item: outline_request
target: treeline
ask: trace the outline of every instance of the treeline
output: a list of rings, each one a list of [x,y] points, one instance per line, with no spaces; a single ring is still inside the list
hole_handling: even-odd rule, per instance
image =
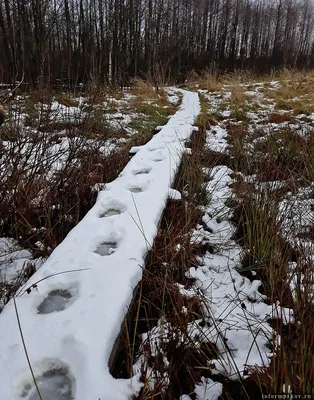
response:
[[[5,82],[17,80],[23,75],[25,81],[33,87],[61,83],[71,87],[92,81],[96,84],[107,82],[125,84],[130,77],[141,76],[153,79],[183,80],[190,71],[214,67],[221,71],[231,71],[235,69],[248,69],[258,73],[285,67],[309,68],[314,66],[314,11],[313,0],[0,0],[0,81]]]

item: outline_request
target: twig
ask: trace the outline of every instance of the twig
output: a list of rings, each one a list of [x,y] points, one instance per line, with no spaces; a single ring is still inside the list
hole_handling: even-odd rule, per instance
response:
[[[27,360],[29,367],[34,383],[37,392],[40,400],[44,400],[43,399],[40,392],[35,376],[29,357],[25,342],[23,333],[21,325],[18,311],[16,302],[15,295],[13,298],[15,310],[15,312],[17,319],[19,330],[21,338],[23,345],[24,350]]]
[[[92,268],[81,268],[83,269],[78,269],[62,271],[57,273],[51,274],[37,281],[30,286],[25,289],[22,294],[17,294],[20,296],[24,295],[25,293],[30,291],[31,289],[36,287],[38,283],[39,283],[51,277],[52,277],[63,274],[68,273],[82,271],[89,270]]]

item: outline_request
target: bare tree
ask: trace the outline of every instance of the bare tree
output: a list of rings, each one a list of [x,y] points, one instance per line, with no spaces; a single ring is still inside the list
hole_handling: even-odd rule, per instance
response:
[[[264,72],[272,68],[293,67],[309,67],[314,64],[314,13],[313,0],[102,0],[3,0],[0,4],[0,73],[4,81],[13,81],[24,72],[26,82],[32,86],[41,87],[45,84],[61,84],[69,88],[93,80],[101,83],[106,82],[123,84],[136,75],[156,79],[159,74],[174,80],[179,79],[191,70],[202,70],[215,64],[221,71],[246,68]]]

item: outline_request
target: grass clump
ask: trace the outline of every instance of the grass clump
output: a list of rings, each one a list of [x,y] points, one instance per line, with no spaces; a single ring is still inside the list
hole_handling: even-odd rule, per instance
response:
[[[219,76],[218,71],[214,69],[210,69],[212,70],[205,70],[201,75],[196,77],[196,82],[197,80],[200,89],[206,90],[209,92],[219,92],[221,89],[222,85],[222,81]]]
[[[58,103],[67,107],[77,107],[79,106],[79,102],[77,99],[73,98],[73,95],[68,92],[61,92],[63,93],[58,93],[56,96],[56,101],[57,99]]]

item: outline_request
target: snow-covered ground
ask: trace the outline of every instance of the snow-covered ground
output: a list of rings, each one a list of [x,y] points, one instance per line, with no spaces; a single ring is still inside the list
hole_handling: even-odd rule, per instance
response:
[[[108,185],[99,194],[96,204],[84,218],[55,250],[44,264],[18,293],[16,303],[27,351],[41,395],[44,400],[111,400],[128,399],[140,386],[135,377],[132,381],[115,379],[109,374],[108,363],[114,342],[119,333],[128,305],[133,297],[133,289],[141,278],[145,255],[153,242],[159,220],[167,199],[184,150],[184,143],[193,131],[193,122],[201,110],[197,93],[182,91],[183,96],[182,105],[178,111],[150,142],[138,149],[136,153],[117,179]],[[31,400],[39,399],[23,347],[13,300],[11,300],[0,315],[0,327],[6,327],[0,342],[0,365],[5,367],[0,369],[0,399]]]

